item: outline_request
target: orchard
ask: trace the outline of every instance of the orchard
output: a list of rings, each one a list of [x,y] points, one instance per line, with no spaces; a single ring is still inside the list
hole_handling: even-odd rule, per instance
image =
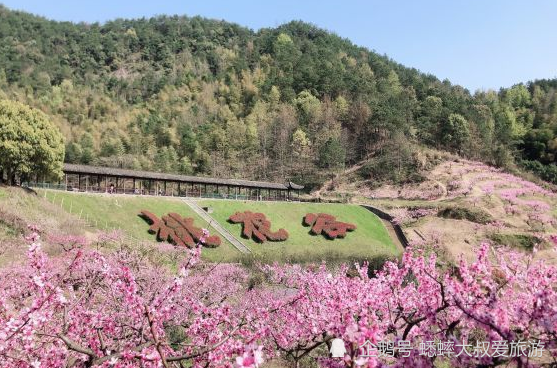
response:
[[[482,367],[506,365],[521,367],[553,366],[557,361],[557,268],[510,250],[482,244],[477,251],[477,260],[469,264],[463,260],[452,266],[442,264],[434,254],[410,246],[399,263],[387,262],[381,271],[373,273],[364,266],[345,266],[333,271],[324,266],[276,265],[259,266],[264,282],[253,283],[246,269],[234,264],[206,264],[200,260],[200,247],[181,250],[183,259],[176,272],[151,264],[138,252],[125,247],[109,252],[100,252],[82,246],[79,239],[66,239],[76,246],[65,247],[61,256],[49,257],[42,249],[38,232],[30,235],[26,264],[2,269],[0,278],[0,366],[8,368],[81,367],[260,367],[279,359],[297,367],[309,361],[324,367],[432,367],[441,361],[452,367]],[[343,358],[333,358],[328,354],[332,339],[343,339],[345,350]],[[522,343],[520,351],[511,351],[518,342]],[[105,236],[103,241],[112,241],[116,236]],[[363,350],[366,345],[376,347],[370,351]]]

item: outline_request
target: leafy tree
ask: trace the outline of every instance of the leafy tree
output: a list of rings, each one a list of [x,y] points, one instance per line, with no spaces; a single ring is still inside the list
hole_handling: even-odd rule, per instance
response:
[[[522,126],[517,123],[516,115],[514,111],[508,106],[502,104],[497,110],[495,117],[495,130],[498,140],[504,144],[508,145],[515,141],[519,138],[524,135],[526,131],[524,130]]]
[[[469,125],[466,119],[462,115],[456,114],[451,114],[448,119],[448,121],[444,124],[442,128],[443,136],[443,140],[446,145],[456,150],[461,153],[466,144],[470,138]]]
[[[275,81],[277,86],[282,93],[284,98],[288,100],[294,97],[293,78],[295,63],[299,52],[290,36],[284,33],[280,33],[277,38],[274,44],[274,53],[275,53],[277,69],[274,73],[276,79]]]
[[[299,128],[293,133],[292,140],[292,165],[293,171],[299,172],[299,176],[303,178],[305,173],[307,172],[308,166],[311,160],[312,154],[312,148],[311,143],[305,132]]]
[[[194,171],[193,166],[190,160],[187,156],[185,156],[180,159],[179,164],[179,171],[180,173],[185,175],[189,175],[193,174]]]
[[[32,175],[45,178],[60,178],[62,174],[62,167],[65,149],[63,137],[56,126],[52,123],[44,113],[20,103],[8,100],[0,100],[0,171],[6,174],[7,179],[10,184],[15,184],[16,178],[22,180],[29,179]]]
[[[530,93],[524,84],[519,84],[512,87],[504,92],[504,100],[508,103],[513,107],[516,108],[526,107],[530,105],[531,101],[531,97]]]
[[[215,174],[253,179],[286,180],[299,174],[289,159],[292,134],[300,127],[312,145],[306,169],[317,173],[315,182],[326,179],[327,170],[318,159],[330,138],[337,139],[346,153],[345,164],[353,164],[379,154],[402,136],[413,143],[457,151],[464,155],[495,163],[499,158],[536,160],[544,164],[556,163],[557,145],[557,79],[538,80],[495,91],[479,91],[472,95],[462,87],[399,64],[387,57],[361,47],[313,25],[297,21],[255,32],[227,22],[179,16],[161,16],[148,19],[118,20],[92,25],[51,21],[22,12],[0,8],[0,99],[11,99],[41,110],[59,127],[68,141],[67,160],[72,162],[119,165],[153,170],[159,148],[172,146],[178,157],[188,156],[197,174]],[[457,114],[466,120],[469,133],[455,140],[450,114]]]
[[[67,146],[65,152],[65,162],[72,163],[79,163],[83,154],[82,149],[80,144],[75,142],[70,142]]]
[[[346,153],[344,148],[338,138],[329,138],[325,144],[320,148],[319,154],[319,158],[318,163],[321,168],[325,168],[333,170],[333,171],[343,167],[344,166]]]
[[[85,132],[82,136],[80,141],[80,145],[82,149],[82,153],[81,160],[82,162],[87,164],[92,162],[95,156],[94,142],[94,138],[93,137],[89,132]]]
[[[301,91],[298,95],[294,101],[298,111],[299,115],[300,124],[307,127],[313,122],[319,119],[320,115],[320,103],[319,99],[314,96],[308,91]]]

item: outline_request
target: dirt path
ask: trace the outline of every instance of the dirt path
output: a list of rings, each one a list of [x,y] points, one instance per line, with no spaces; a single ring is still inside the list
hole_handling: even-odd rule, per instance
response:
[[[366,161],[363,161],[351,167],[347,169],[346,169],[341,173],[335,175],[334,179],[330,179],[325,182],[320,188],[313,192],[311,193],[318,198],[321,194],[321,192],[326,192],[328,187],[335,181],[339,179],[342,176],[344,176],[352,173],[358,170],[363,166]]]

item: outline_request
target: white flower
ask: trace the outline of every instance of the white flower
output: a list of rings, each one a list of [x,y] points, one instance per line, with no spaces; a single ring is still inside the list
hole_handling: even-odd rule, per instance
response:
[[[40,277],[38,276],[34,276],[33,279],[34,283],[40,288],[43,288],[44,287],[44,283]]]

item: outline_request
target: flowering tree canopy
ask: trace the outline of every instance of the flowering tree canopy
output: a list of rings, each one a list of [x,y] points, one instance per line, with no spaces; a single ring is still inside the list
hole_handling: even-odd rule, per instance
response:
[[[446,360],[450,366],[461,367],[495,366],[508,363],[518,367],[550,366],[557,363],[557,268],[525,257],[524,254],[482,245],[473,264],[461,260],[451,267],[440,267],[435,254],[409,249],[399,263],[387,262],[383,269],[370,277],[365,266],[348,275],[346,266],[332,272],[324,266],[277,265],[261,266],[267,281],[256,287],[248,285],[249,274],[237,265],[207,265],[199,261],[200,247],[189,250],[176,274],[147,263],[136,252],[123,250],[106,254],[74,247],[53,260],[42,251],[37,235],[32,234],[27,264],[2,269],[0,276],[0,366],[8,368],[73,367],[180,367],[186,364],[196,367],[259,367],[263,361],[281,357],[297,363],[305,359],[316,360],[322,367],[410,367],[432,367],[437,360]],[[386,340],[398,347],[392,354],[362,354],[362,346],[369,344],[380,348]],[[326,350],[333,338],[343,339],[346,349],[343,358],[328,358]],[[420,354],[417,347],[432,345],[438,350],[454,346],[453,354]],[[502,342],[528,341],[522,354],[512,355]]]

